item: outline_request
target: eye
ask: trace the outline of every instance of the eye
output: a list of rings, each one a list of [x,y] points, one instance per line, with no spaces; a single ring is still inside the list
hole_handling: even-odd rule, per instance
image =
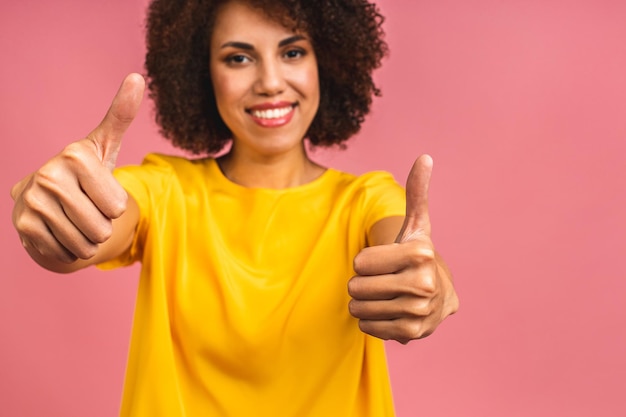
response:
[[[293,48],[295,49],[290,49],[285,52],[284,55],[287,59],[296,59],[302,57],[306,55],[306,51],[303,50],[298,48]]]
[[[250,61],[250,58],[242,54],[232,54],[234,55],[229,55],[225,60],[227,64],[234,65],[239,65],[244,64]]]

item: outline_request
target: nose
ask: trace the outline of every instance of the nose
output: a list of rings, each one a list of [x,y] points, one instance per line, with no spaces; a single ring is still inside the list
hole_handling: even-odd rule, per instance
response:
[[[283,72],[280,63],[273,60],[263,60],[258,67],[258,73],[257,80],[255,84],[255,93],[266,96],[275,96],[283,92],[286,84]]]

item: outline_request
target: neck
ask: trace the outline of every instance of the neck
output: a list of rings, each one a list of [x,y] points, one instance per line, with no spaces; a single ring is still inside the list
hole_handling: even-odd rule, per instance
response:
[[[250,188],[284,189],[303,185],[316,179],[326,170],[309,159],[303,146],[286,154],[261,155],[248,153],[233,146],[229,153],[219,158],[218,163],[224,175],[232,182]]]

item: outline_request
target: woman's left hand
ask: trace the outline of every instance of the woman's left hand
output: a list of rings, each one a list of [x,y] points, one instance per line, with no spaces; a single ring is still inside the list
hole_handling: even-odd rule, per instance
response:
[[[348,289],[351,299],[349,306],[350,313],[359,320],[359,327],[363,332],[385,340],[393,339],[405,344],[414,339],[419,339],[430,335],[445,318],[458,310],[459,303],[448,268],[436,252],[431,239],[431,228],[428,209],[428,190],[432,169],[432,159],[424,154],[415,163],[409,175],[406,188],[407,196],[407,213],[395,243],[368,247],[362,250],[354,259],[354,269],[358,275],[349,280]]]

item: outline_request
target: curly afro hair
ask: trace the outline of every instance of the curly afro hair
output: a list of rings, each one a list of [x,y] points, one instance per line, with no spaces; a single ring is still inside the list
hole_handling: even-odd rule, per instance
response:
[[[261,9],[270,17],[293,29],[307,33],[312,42],[319,68],[320,106],[306,136],[313,146],[325,146],[340,145],[360,130],[361,125],[370,110],[373,95],[379,96],[380,92],[372,80],[372,71],[379,67],[388,50],[381,25],[384,19],[376,6],[365,0],[245,0],[251,6]],[[162,134],[176,146],[195,154],[216,154],[232,139],[232,134],[218,113],[209,70],[211,34],[217,9],[230,0],[153,0],[148,9],[147,24],[147,52],[145,64],[147,70],[149,94],[156,106],[156,119]]]

